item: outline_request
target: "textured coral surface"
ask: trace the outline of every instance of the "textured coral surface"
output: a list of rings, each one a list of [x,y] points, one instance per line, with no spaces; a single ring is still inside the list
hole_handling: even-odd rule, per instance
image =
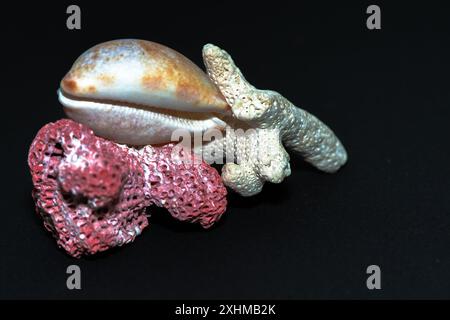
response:
[[[347,162],[347,153],[344,147],[332,130],[317,118],[306,111],[295,106],[280,94],[274,91],[257,89],[247,81],[228,53],[218,47],[208,43],[203,49],[203,58],[209,77],[216,84],[230,106],[234,118],[237,122],[227,120],[229,127],[226,132],[234,132],[229,128],[234,129],[242,128],[242,122],[254,129],[250,134],[243,135],[227,134],[221,141],[217,139],[207,147],[206,151],[211,154],[211,150],[221,150],[225,147],[237,146],[225,152],[233,152],[237,158],[242,160],[237,164],[232,162],[226,163],[222,170],[222,178],[227,186],[244,196],[251,196],[260,192],[265,181],[276,183],[280,182],[291,173],[289,162],[290,158],[284,147],[296,152],[303,156],[307,161],[320,170],[331,173],[335,172]]]
[[[33,193],[37,210],[44,222],[46,229],[52,232],[58,244],[74,257],[98,252],[133,241],[148,224],[146,208],[153,204],[166,208],[174,218],[184,221],[198,222],[205,228],[212,226],[221,216],[226,209],[226,191],[216,170],[205,163],[170,145],[156,148],[148,146],[139,150],[111,142],[95,136],[89,128],[70,120],[64,119],[46,125],[39,131],[30,148],[28,160],[34,186]]]

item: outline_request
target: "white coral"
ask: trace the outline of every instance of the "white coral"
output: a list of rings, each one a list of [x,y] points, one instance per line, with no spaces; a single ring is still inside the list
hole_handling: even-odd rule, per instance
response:
[[[209,76],[218,87],[232,109],[233,119],[227,121],[228,127],[224,138],[215,140],[203,147],[203,154],[208,155],[220,149],[220,154],[233,153],[233,161],[225,164],[222,170],[222,177],[225,184],[243,196],[250,196],[260,192],[265,181],[280,183],[285,177],[290,175],[289,156],[283,146],[301,154],[307,161],[320,170],[331,173],[337,171],[347,160],[347,154],[343,146],[332,130],[314,116],[294,105],[278,93],[270,90],[260,90],[248,83],[229,55],[223,50],[211,44],[206,44],[203,49],[203,58]],[[247,129],[246,134],[235,134],[238,128]]]

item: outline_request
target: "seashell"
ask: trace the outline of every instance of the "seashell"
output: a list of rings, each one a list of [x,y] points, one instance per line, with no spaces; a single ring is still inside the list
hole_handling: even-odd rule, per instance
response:
[[[220,114],[229,112],[230,108],[217,88],[203,71],[183,55],[165,46],[153,42],[133,39],[124,39],[106,42],[95,46],[84,53],[76,60],[71,69],[61,81],[58,97],[69,117],[90,127],[99,135],[117,142],[135,145],[157,144],[169,142],[173,131],[177,129],[186,129],[192,132],[204,131],[213,128],[223,129],[226,124],[219,118]]]

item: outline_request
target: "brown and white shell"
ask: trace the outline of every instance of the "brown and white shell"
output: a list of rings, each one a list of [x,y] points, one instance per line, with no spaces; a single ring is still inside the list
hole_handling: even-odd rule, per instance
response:
[[[217,115],[228,111],[229,107],[220,92],[204,72],[186,57],[163,45],[148,41],[132,39],[125,39],[106,42],[95,46],[84,53],[77,59],[71,69],[62,80],[58,94],[65,111],[69,117],[90,127],[99,135],[117,142],[135,145],[155,144],[169,142],[175,129],[185,129],[191,132],[203,131],[213,128],[223,128],[225,124]]]

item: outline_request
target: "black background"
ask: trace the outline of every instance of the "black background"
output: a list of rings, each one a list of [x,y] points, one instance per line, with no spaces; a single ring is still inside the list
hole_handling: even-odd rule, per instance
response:
[[[82,14],[82,31],[66,30],[66,3],[50,1],[46,3],[1,5],[2,171],[0,219],[0,298],[149,298],[153,299],[218,298],[450,298],[450,216],[449,85],[450,57],[448,9],[441,2],[400,3],[323,1],[253,3],[221,1],[155,4],[151,1],[80,3]],[[82,52],[95,44],[116,38],[139,38],[159,42],[179,51],[201,66],[201,47],[209,41],[229,51],[251,84],[279,91],[291,101],[316,115],[331,127],[342,140],[349,153],[349,163],[335,175],[322,174],[292,155],[292,175],[279,185],[266,185],[259,196],[244,198],[230,193],[228,209],[222,221],[209,231],[172,221],[163,210],[152,209],[151,225],[133,244],[88,258],[73,259],[58,247],[35,213],[30,193],[32,186],[26,161],[29,144],[43,124],[65,117],[56,97],[59,81]],[[371,31],[366,28],[366,7],[372,3],[379,4],[382,11],[382,30]],[[69,291],[66,287],[66,267],[77,263],[82,269],[82,290]],[[372,264],[380,265],[382,272],[382,290],[369,291],[366,287],[366,267]]]

